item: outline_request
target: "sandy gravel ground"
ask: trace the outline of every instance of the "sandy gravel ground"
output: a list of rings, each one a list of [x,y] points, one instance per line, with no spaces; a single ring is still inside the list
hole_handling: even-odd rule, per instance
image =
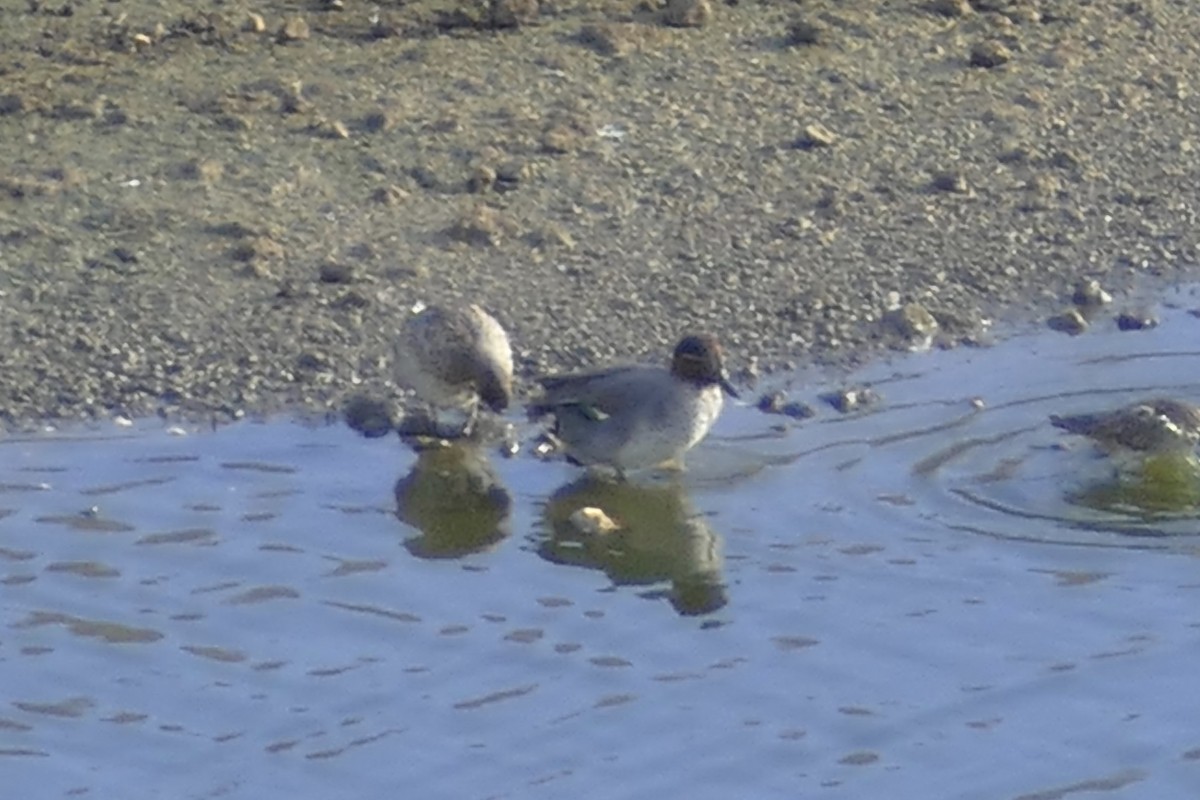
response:
[[[0,420],[12,426],[44,418],[336,408],[355,392],[389,393],[389,341],[399,316],[417,301],[476,300],[494,312],[512,332],[522,376],[615,358],[661,357],[683,329],[708,327],[725,340],[735,368],[776,369],[808,360],[859,358],[891,342],[884,313],[897,303],[918,303],[936,318],[945,343],[973,337],[986,317],[1052,313],[1081,274],[1119,290],[1148,274],[1175,278],[1199,260],[1200,4],[1186,0],[872,0],[765,2],[492,0],[492,5],[338,0],[192,3],[181,0],[16,0],[0,5]]]

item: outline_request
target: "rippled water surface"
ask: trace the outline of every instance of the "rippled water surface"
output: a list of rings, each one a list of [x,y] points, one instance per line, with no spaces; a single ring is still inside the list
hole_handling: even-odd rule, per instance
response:
[[[1092,449],[1048,426],[1047,414],[1107,408],[1157,392],[1200,401],[1200,320],[1171,307],[1153,332],[1022,335],[990,349],[902,356],[843,379],[873,385],[884,400],[866,412],[842,416],[826,406],[802,423],[732,407],[712,437],[690,456],[688,472],[619,485],[588,479],[569,465],[450,449],[415,455],[392,437],[365,441],[343,427],[280,422],[170,432],[157,423],[0,439],[0,762],[7,796],[360,798],[763,797],[1195,798],[1200,784],[1200,521],[1195,514],[1104,513],[1070,501],[1082,486],[1107,479],[1112,467]],[[608,534],[584,534],[570,520],[583,506],[602,508],[621,528]],[[841,380],[794,389],[806,401]]]

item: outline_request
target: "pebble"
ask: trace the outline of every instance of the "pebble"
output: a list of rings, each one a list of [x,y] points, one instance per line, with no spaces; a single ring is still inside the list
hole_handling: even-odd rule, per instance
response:
[[[928,347],[933,337],[938,332],[938,322],[930,312],[918,303],[907,303],[888,310],[883,315],[882,322],[887,330],[899,337],[908,345],[914,347]]]
[[[801,135],[794,143],[794,148],[808,150],[829,147],[835,143],[835,135],[818,122],[806,126]]]
[[[821,399],[841,413],[848,413],[871,407],[881,402],[882,398],[876,391],[868,387],[853,387],[832,392],[821,395]]]
[[[496,246],[513,227],[500,211],[488,205],[480,204],[474,206],[462,214],[447,230],[451,238],[474,246]]]
[[[252,33],[263,33],[266,29],[266,23],[264,17],[260,14],[252,12],[248,14],[243,26],[243,30]]]
[[[20,113],[27,110],[27,105],[24,99],[21,95],[14,93],[5,93],[0,96],[0,116]]]
[[[579,146],[581,137],[579,133],[564,125],[555,125],[546,130],[542,137],[542,150],[547,153],[558,154],[570,153]]]
[[[348,264],[337,262],[324,262],[319,269],[319,280],[324,283],[333,284],[345,284],[354,281],[354,270],[352,266]]]
[[[278,30],[276,38],[281,43],[299,42],[309,39],[311,34],[309,26],[307,22],[303,17],[295,16],[286,19]]]
[[[284,255],[284,248],[275,240],[266,236],[256,236],[241,242],[235,246],[231,253],[233,259],[240,262],[251,263],[259,261],[281,259]]]
[[[385,205],[392,206],[397,205],[410,197],[409,193],[400,187],[393,185],[379,187],[372,191],[371,198],[374,202]]]
[[[537,19],[541,11],[539,0],[492,0],[490,7],[490,25],[494,28],[504,29],[509,28],[515,28],[530,24]]]
[[[1102,287],[1098,280],[1091,278],[1081,280],[1076,283],[1071,299],[1076,306],[1086,308],[1094,308],[1111,303],[1113,299],[1111,294]]]
[[[756,404],[757,408],[764,413],[769,414],[786,416],[795,419],[806,419],[815,416],[816,412],[812,407],[805,403],[797,401],[789,401],[785,392],[776,390],[762,395]]]
[[[1122,331],[1131,331],[1152,329],[1158,326],[1160,320],[1152,312],[1143,310],[1121,312],[1116,318],[1117,328]]]
[[[828,35],[828,28],[823,24],[810,19],[801,17],[793,19],[788,23],[785,41],[788,46],[811,46],[825,43]]]
[[[960,172],[956,171],[940,171],[934,173],[931,181],[931,185],[934,190],[942,192],[960,194],[965,194],[969,193],[969,186],[964,175]]]
[[[965,17],[972,13],[973,10],[969,0],[933,0],[930,5],[930,10],[941,15],[949,17]]]
[[[1001,42],[990,40],[973,45],[970,52],[969,63],[973,67],[992,69],[1002,66],[1010,62],[1014,54]]]
[[[675,27],[702,27],[709,23],[713,15],[711,3],[707,0],[667,0],[666,6],[663,13],[663,20],[667,25]]]
[[[1047,321],[1048,326],[1053,330],[1073,335],[1081,334],[1088,329],[1089,323],[1079,309],[1072,307],[1050,317]]]

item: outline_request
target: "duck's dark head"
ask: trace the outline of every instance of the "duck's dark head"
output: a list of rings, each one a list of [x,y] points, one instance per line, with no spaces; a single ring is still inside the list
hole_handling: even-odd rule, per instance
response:
[[[724,368],[721,347],[716,337],[710,334],[691,334],[682,338],[675,348],[671,364],[671,373],[678,378],[703,386],[718,385],[732,397],[738,397],[738,393],[730,383]]]
[[[477,389],[480,400],[493,411],[499,414],[505,411],[510,404],[512,397],[512,380],[510,375],[502,374],[502,370],[486,369],[478,376]]]

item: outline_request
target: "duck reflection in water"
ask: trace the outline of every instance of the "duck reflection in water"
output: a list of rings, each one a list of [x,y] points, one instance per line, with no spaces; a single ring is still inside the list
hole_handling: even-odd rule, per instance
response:
[[[649,589],[643,596],[654,598],[666,596],[681,615],[701,615],[721,609],[728,601],[722,578],[722,539],[691,506],[682,486],[675,482],[663,485],[615,483],[591,475],[560,488],[548,501],[543,517],[548,537],[539,546],[538,553],[549,562],[601,570],[617,585],[648,586],[669,582],[668,590]],[[616,526],[605,533],[579,524],[581,509],[600,509]]]
[[[416,557],[434,559],[460,557],[492,547],[509,535],[512,498],[495,473],[483,449],[465,442],[449,443],[428,439],[417,448],[417,460],[410,472],[399,479],[394,488],[397,518],[421,532],[404,541],[405,548]]]

